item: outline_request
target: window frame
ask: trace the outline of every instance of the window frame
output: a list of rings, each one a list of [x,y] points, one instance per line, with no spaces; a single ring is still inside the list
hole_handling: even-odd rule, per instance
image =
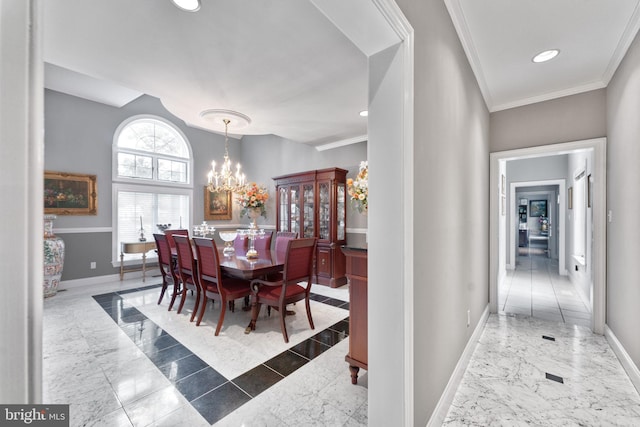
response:
[[[129,117],[123,121],[115,131],[112,146],[112,182],[120,182],[136,184],[160,185],[166,187],[193,188],[193,151],[191,145],[182,130],[172,123],[162,117],[146,114]],[[156,120],[173,129],[183,140],[186,145],[188,152],[188,158],[181,157],[128,148],[119,148],[118,141],[120,135],[124,129],[133,123],[141,120]],[[144,155],[152,158],[152,179],[145,178],[125,177],[118,175],[118,155],[120,152],[129,154]],[[164,159],[172,161],[177,161],[186,163],[187,168],[186,175],[186,183],[181,183],[169,181],[162,181],[158,180],[158,159]]]
[[[189,212],[182,225],[185,228],[190,229],[193,222],[194,209],[193,186],[193,168],[194,162],[191,144],[182,130],[168,120],[158,116],[146,114],[130,116],[118,126],[114,133],[112,145],[112,265],[115,269],[120,267],[120,243],[118,239],[118,193],[122,191],[158,194],[185,195],[188,199],[187,205]],[[188,151],[188,158],[181,157],[128,148],[119,148],[118,141],[121,133],[126,127],[138,120],[156,120],[171,128],[183,139]],[[153,166],[152,179],[124,177],[118,176],[118,156],[120,152],[152,157]],[[187,167],[186,176],[187,183],[182,183],[158,180],[158,159],[185,162]],[[141,257],[133,259],[124,260],[124,266],[141,264]],[[150,252],[147,256],[147,262],[157,261],[157,254]],[[147,241],[153,240],[153,234],[158,230],[149,230],[145,235]]]

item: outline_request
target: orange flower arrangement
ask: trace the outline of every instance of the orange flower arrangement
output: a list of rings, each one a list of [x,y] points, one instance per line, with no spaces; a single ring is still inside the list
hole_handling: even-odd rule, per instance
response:
[[[240,214],[241,217],[246,215],[249,209],[259,209],[261,216],[266,217],[266,201],[268,200],[269,196],[265,186],[253,182],[246,185],[241,191],[237,193],[238,195],[237,203],[242,207]]]

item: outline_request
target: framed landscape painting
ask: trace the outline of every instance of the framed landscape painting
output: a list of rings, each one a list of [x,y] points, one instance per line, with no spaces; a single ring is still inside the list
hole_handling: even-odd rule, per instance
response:
[[[45,171],[44,176],[44,210],[45,214],[69,215],[97,215],[97,194],[96,175],[90,175],[59,172]]]
[[[232,219],[232,192],[211,193],[205,186],[204,191],[204,220],[228,220]]]

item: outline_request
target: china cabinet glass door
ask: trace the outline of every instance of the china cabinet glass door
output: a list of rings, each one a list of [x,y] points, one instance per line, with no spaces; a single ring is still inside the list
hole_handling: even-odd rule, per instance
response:
[[[304,226],[303,237],[308,238],[315,237],[315,218],[314,211],[315,207],[314,192],[314,184],[305,184],[303,187],[303,204]]]
[[[336,226],[337,236],[337,240],[342,240],[346,239],[346,201],[345,184],[339,182],[337,185],[336,214],[337,216],[336,219],[337,223]]]
[[[290,186],[290,198],[291,196],[290,205],[290,209],[291,227],[290,231],[297,232],[299,236],[301,231],[300,219],[301,215],[300,210],[300,205],[298,186]]]
[[[290,221],[289,212],[289,187],[283,187],[279,189],[279,207],[278,205],[279,213],[279,218],[278,231],[289,231],[289,219]]]
[[[330,236],[330,187],[328,182],[321,182],[318,187],[319,189],[319,239],[329,240]]]

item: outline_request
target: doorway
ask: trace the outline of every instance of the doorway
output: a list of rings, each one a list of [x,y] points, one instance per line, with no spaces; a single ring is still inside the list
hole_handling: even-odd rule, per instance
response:
[[[573,241],[571,237],[560,238],[558,232],[558,278],[567,268],[560,268],[560,253],[564,254],[567,267],[580,270],[589,280],[588,298],[592,312],[590,326],[593,331],[600,334],[604,333],[605,309],[606,245],[606,138],[596,139],[507,151],[491,154],[490,229],[490,308],[493,313],[499,311],[500,297],[499,284],[509,279],[511,265],[515,266],[515,233],[510,232],[510,224],[519,217],[516,203],[506,203],[506,191],[501,188],[512,180],[506,178],[508,160],[539,159],[545,157],[588,152],[592,153],[589,168],[590,175],[589,196],[590,203],[588,217],[591,222],[591,232],[586,241],[588,250],[583,265],[575,265],[581,254],[573,253]],[[560,219],[566,217],[568,227],[575,221],[573,209],[569,209],[569,187],[574,187],[574,160],[570,160],[567,166],[568,171],[560,181],[566,185],[565,189],[559,188],[556,201],[558,208],[558,225],[562,230]],[[515,201],[515,186],[512,195],[509,199]],[[505,206],[509,207],[509,216],[506,215]],[[564,242],[565,248],[559,247]],[[575,155],[571,158],[581,158]]]

